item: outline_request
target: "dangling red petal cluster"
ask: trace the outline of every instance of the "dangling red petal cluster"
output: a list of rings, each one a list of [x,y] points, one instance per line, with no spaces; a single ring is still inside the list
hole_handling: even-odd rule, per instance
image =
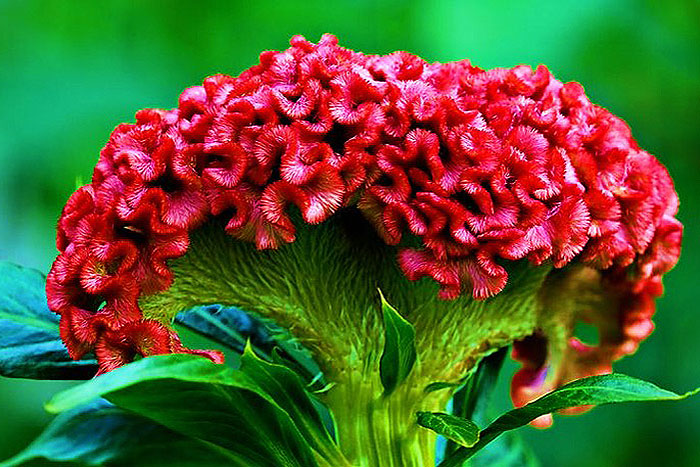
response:
[[[579,84],[557,82],[545,67],[482,70],[465,61],[434,65],[403,51],[384,56],[368,56],[339,47],[334,37],[326,34],[317,45],[295,36],[288,51],[261,53],[260,63],[236,77],[217,75],[182,93],[176,110],[141,110],[134,123],[118,126],[100,155],[91,184],[78,190],[67,203],[58,225],[58,256],[47,284],[50,308],[61,314],[61,334],[73,358],[94,350],[105,372],[135,356],[188,351],[166,325],[142,317],[137,298],[169,288],[173,278],[166,261],[186,254],[189,233],[212,216],[225,216],[227,234],[268,249],[295,240],[295,227],[286,208],[296,205],[305,223],[318,224],[348,204],[358,206],[388,244],[399,245],[398,262],[409,280],[430,276],[441,285],[440,296],[448,300],[466,292],[481,300],[501,292],[508,279],[502,261],[528,258],[534,265],[549,261],[559,268],[575,259],[601,271],[631,300],[621,300],[619,334],[627,337],[615,341],[613,358],[631,351],[648,333],[660,276],[677,262],[682,227],[674,217],[678,201],[668,174],[655,158],[637,147],[625,122],[589,102]],[[400,247],[404,235],[421,239],[421,249]],[[582,361],[595,360],[592,353],[571,343]],[[634,273],[632,280],[622,273],[623,268]]]

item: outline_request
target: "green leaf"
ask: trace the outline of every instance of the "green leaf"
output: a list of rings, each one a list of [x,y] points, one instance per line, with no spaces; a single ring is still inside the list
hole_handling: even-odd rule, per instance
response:
[[[9,467],[23,464],[34,459],[45,459],[56,463],[71,462],[92,465],[167,466],[200,466],[205,458],[208,465],[223,465],[246,466],[245,459],[241,459],[233,453],[207,442],[180,434],[133,413],[128,412],[100,399],[85,406],[58,415],[49,425],[44,432],[23,451],[7,461],[0,463],[0,467]]]
[[[240,370],[261,387],[290,417],[301,434],[311,447],[332,465],[342,465],[344,459],[326,428],[320,414],[298,375],[284,366],[265,362],[254,354],[251,346],[247,345],[241,359],[241,366]]]
[[[45,276],[38,271],[0,260],[0,375],[9,377],[45,379],[89,379],[97,372],[96,361],[92,358],[76,361],[71,359],[59,336],[59,316],[48,310],[45,291]]]
[[[427,393],[433,392],[445,389],[453,389],[458,387],[463,384],[459,382],[448,382],[438,381],[429,384],[424,388],[424,392]]]
[[[467,465],[470,467],[539,467],[540,464],[531,449],[515,431],[511,431],[504,433],[492,442],[487,445],[468,461]]]
[[[273,343],[263,325],[252,318],[246,313],[238,308],[219,305],[206,305],[194,307],[178,313],[175,318],[175,322],[240,353],[244,350],[247,340],[251,340],[255,346],[268,352],[271,348]]]
[[[291,357],[289,353],[284,350],[281,346],[278,346],[273,348],[270,354],[270,362],[287,368],[304,379],[304,380],[308,386],[318,388],[323,387],[319,384],[324,381],[323,376],[319,369],[313,377],[308,367],[301,363],[297,358]]]
[[[278,362],[288,367],[299,374],[308,382],[313,382],[316,389],[323,388],[327,383],[322,379],[322,375],[318,366],[313,360],[309,352],[305,349],[286,331],[270,321],[232,306],[214,305],[206,305],[191,308],[176,314],[175,322],[199,334],[239,353],[243,353],[246,342],[250,342],[257,355],[268,361]]]
[[[623,402],[636,401],[680,400],[699,392],[700,388],[682,395],[662,389],[651,383],[620,374],[610,374],[589,377],[577,380],[563,386],[520,408],[512,410],[502,415],[481,432],[479,442],[471,448],[460,448],[438,465],[442,467],[459,466],[502,433],[506,431],[522,427],[540,416],[566,408],[584,405],[599,405]]]
[[[277,346],[273,349],[279,363],[294,371],[301,376],[307,385],[315,390],[321,390],[329,384],[325,378],[320,368],[313,358],[310,351],[305,348],[286,331],[283,334],[276,333],[273,337]]]
[[[404,381],[411,371],[416,360],[415,337],[415,328],[399,314],[385,299],[383,295],[379,290],[385,330],[385,340],[383,352],[380,361],[380,376],[385,395],[389,395]]]
[[[474,423],[467,419],[444,413],[432,412],[417,412],[417,421],[420,426],[427,428],[464,447],[470,447],[476,444],[479,439],[479,427]]]
[[[509,347],[504,347],[483,358],[479,363],[477,368],[469,377],[465,383],[464,387],[457,391],[453,399],[453,415],[469,419],[479,423],[485,423],[485,413],[492,394],[498,380],[498,377]]]
[[[481,424],[486,424],[486,410],[493,391],[496,385],[508,348],[504,347],[483,358],[479,363],[476,369],[467,379],[463,387],[456,392],[452,401],[452,414]],[[444,456],[448,457],[460,447],[455,442],[448,442],[445,446]]]
[[[212,362],[205,358],[189,355],[162,355],[145,358],[119,368],[57,395],[48,402],[46,407],[51,413],[69,409],[98,397],[104,397],[119,407],[141,415],[180,434],[195,437],[231,451],[251,465],[269,466],[316,466],[316,460],[310,448],[289,416],[263,389],[244,373]]]

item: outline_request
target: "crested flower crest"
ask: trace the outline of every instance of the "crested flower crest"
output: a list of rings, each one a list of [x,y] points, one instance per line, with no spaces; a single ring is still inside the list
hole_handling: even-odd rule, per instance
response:
[[[525,259],[536,265],[549,261],[556,269],[575,263],[597,271],[604,286],[617,298],[611,313],[585,317],[602,331],[600,345],[592,347],[572,339],[567,350],[570,362],[560,381],[609,370],[610,361],[632,352],[651,331],[655,297],[661,293],[660,277],[675,264],[679,255],[682,227],[674,217],[679,203],[667,171],[653,156],[639,148],[625,122],[588,100],[580,84],[558,82],[544,66],[483,70],[465,61],[432,64],[403,51],[381,56],[360,54],[338,46],[335,37],[325,34],[316,45],[296,35],[287,51],[261,53],[259,64],[234,77],[218,74],[183,92],[175,110],[140,110],[135,123],[118,125],[100,154],[91,183],[71,195],[58,222],[57,245],[60,253],[48,277],[47,289],[50,308],[61,315],[61,335],[74,359],[92,350],[104,372],[142,355],[175,352],[196,352],[221,362],[219,353],[185,349],[167,323],[142,317],[138,297],[167,289],[174,279],[167,261],[187,254],[189,233],[213,217],[223,219],[227,234],[263,249],[274,249],[295,240],[296,227],[288,211],[291,205],[299,209],[302,223],[317,224],[350,205],[360,210],[387,244],[397,246],[397,262],[410,281],[428,276],[440,284],[440,298],[453,299],[465,293],[482,300],[499,293],[509,281],[504,262]],[[540,390],[546,348],[535,338],[515,343],[515,356],[525,364],[514,380],[513,398],[520,405]],[[405,246],[407,237],[418,239],[418,245]]]

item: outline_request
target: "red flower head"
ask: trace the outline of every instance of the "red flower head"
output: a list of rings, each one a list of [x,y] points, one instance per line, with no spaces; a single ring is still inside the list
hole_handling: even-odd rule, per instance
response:
[[[361,211],[388,245],[398,245],[398,263],[410,281],[429,276],[440,284],[440,298],[453,299],[464,293],[482,300],[499,293],[509,280],[504,263],[524,259],[569,271],[575,264],[582,271],[565,277],[591,278],[613,298],[604,309],[582,309],[576,318],[595,324],[602,334],[599,345],[591,348],[572,338],[551,386],[585,375],[610,371],[611,361],[629,353],[652,331],[653,299],[661,293],[660,277],[678,261],[682,227],[674,217],[678,203],[669,174],[655,158],[638,147],[624,122],[588,100],[579,84],[557,82],[545,67],[482,70],[465,61],[433,65],[403,51],[384,56],[368,56],[339,47],[334,37],[326,34],[317,45],[295,36],[288,51],[261,53],[260,63],[236,77],[217,75],[182,93],[176,110],[141,110],[134,124],[118,125],[101,154],[91,184],[78,190],[68,202],[59,221],[57,245],[61,253],[51,270],[47,287],[50,307],[61,315],[61,334],[74,359],[94,350],[105,372],[139,355],[187,351],[166,323],[142,317],[138,297],[167,289],[174,278],[167,261],[184,255],[188,248],[188,233],[213,216],[226,216],[226,233],[265,250],[294,241],[296,229],[287,209],[296,205],[304,222],[317,225],[351,204]],[[542,392],[549,351],[545,339],[533,337],[515,344],[515,355],[525,366],[514,378],[513,397],[518,405]],[[418,248],[399,245],[407,235],[420,240]]]

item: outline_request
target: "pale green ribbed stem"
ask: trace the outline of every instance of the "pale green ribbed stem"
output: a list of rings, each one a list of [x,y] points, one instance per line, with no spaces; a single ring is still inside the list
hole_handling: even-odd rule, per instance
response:
[[[448,397],[445,390],[442,394],[426,394],[421,387],[404,384],[389,396],[384,396],[378,373],[368,375],[356,374],[341,382],[329,391],[324,401],[331,409],[337,421],[338,437],[341,450],[354,467],[420,467],[434,465],[436,436],[429,430],[419,427],[415,421],[415,412],[419,410],[443,411]]]

